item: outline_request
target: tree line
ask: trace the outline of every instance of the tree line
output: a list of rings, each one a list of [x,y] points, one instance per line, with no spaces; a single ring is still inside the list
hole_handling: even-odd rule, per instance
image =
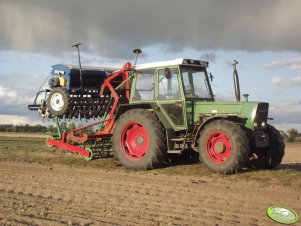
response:
[[[290,142],[301,142],[301,133],[299,133],[297,129],[293,128],[290,129],[286,131],[288,132],[280,131],[280,133],[281,135],[285,141]]]
[[[35,132],[33,133],[38,132],[44,133],[48,132],[48,128],[39,124],[37,124],[33,126],[28,124],[22,125],[4,124],[0,124],[0,132]]]
[[[53,125],[44,126],[40,124],[32,125],[27,124],[23,125],[4,124],[0,124],[0,132],[23,132],[42,133],[53,133],[57,132],[57,130],[55,126]],[[62,129],[66,131],[70,131],[77,128],[84,126],[80,124],[77,125],[73,122],[69,123],[61,123],[61,125]],[[94,131],[91,129],[87,129],[84,131],[89,132]]]

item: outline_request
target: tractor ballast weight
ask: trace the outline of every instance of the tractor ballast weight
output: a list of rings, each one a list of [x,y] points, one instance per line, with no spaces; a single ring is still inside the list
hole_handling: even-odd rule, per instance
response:
[[[73,77],[66,69],[55,66],[55,70],[64,72],[50,78],[50,88],[46,92],[45,98],[41,105],[31,105],[30,109],[39,111],[42,116],[47,116],[55,119],[58,131],[54,137],[47,139],[47,143],[82,155],[88,159],[95,157],[104,156],[105,152],[114,153],[115,157],[123,166],[133,169],[152,169],[161,166],[166,160],[166,154],[183,154],[188,149],[193,150],[198,153],[201,161],[212,171],[221,173],[230,174],[238,171],[245,167],[260,168],[274,168],[280,164],[284,154],[284,143],[278,131],[272,126],[267,123],[269,103],[249,101],[247,96],[241,101],[236,67],[237,61],[234,65],[234,77],[237,102],[215,102],[207,72],[208,62],[190,59],[177,59],[170,61],[165,61],[132,66],[129,62],[118,70],[102,69],[92,83],[86,82],[84,66],[82,70],[82,89],[71,85],[76,83],[73,79],[78,81],[80,75]],[[49,108],[51,101],[51,94],[56,92],[58,85],[67,93],[74,99],[62,114],[57,114]],[[95,118],[97,121],[83,127],[67,132],[62,130],[60,126],[60,119],[84,118],[88,119]],[[89,133],[85,132],[86,128],[100,126],[97,130]],[[60,103],[60,98],[64,100],[64,93],[55,103]],[[101,106],[101,111],[94,111],[94,108]],[[94,95],[88,94],[89,90],[93,90]],[[87,74],[92,75],[91,71]]]

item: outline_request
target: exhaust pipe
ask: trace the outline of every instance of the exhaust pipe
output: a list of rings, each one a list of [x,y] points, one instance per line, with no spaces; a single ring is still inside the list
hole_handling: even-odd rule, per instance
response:
[[[234,63],[232,64],[233,66],[233,75],[234,85],[235,93],[236,101],[240,102],[240,91],[239,80],[238,73],[236,67],[236,66],[238,63],[238,61],[234,60]]]

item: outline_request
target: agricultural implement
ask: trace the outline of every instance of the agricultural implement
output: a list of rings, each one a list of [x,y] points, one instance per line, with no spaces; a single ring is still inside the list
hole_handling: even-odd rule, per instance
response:
[[[245,167],[273,169],[280,164],[284,155],[284,143],[280,134],[274,127],[268,124],[268,103],[262,102],[249,101],[246,94],[241,102],[238,77],[236,66],[238,62],[233,63],[233,72],[236,102],[216,102],[211,88],[210,81],[213,77],[207,73],[208,62],[199,60],[187,59],[181,59],[136,65],[127,62],[121,69],[107,68],[82,68],[79,57],[79,67],[62,65],[54,65],[49,82],[50,89],[39,91],[33,105],[29,105],[29,109],[38,111],[43,118],[53,118],[56,123],[57,133],[47,140],[48,145],[62,148],[75,153],[79,153],[87,159],[102,157],[112,152],[121,165],[131,169],[151,169],[159,167],[166,161],[166,155],[170,153],[180,155],[188,149],[199,153],[200,162],[204,163],[206,167],[215,172],[230,174],[238,171]],[[93,123],[84,126],[70,131],[62,130],[60,120],[94,119]],[[45,95],[40,105],[36,103],[39,95]],[[134,50],[138,57],[140,50]]]

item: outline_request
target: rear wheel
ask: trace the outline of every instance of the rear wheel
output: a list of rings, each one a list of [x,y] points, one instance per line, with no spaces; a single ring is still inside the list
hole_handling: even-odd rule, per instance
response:
[[[68,112],[70,108],[70,99],[68,91],[60,87],[58,87],[53,89],[52,90],[47,99],[47,106],[51,113],[52,114],[56,116],[62,116]]]
[[[120,116],[116,123],[112,139],[113,143],[113,150],[116,158],[124,167],[132,169],[152,169],[161,166],[165,159],[166,153],[166,137],[164,128],[156,116],[149,111],[144,109],[134,109],[126,112]]]
[[[226,174],[230,174],[239,171],[245,164],[248,158],[249,148],[248,144],[249,142],[245,132],[239,125],[231,121],[223,120],[217,120],[207,124],[201,133],[199,140],[199,147],[200,161],[204,163],[207,168],[214,172]]]
[[[252,153],[258,158],[254,159],[252,159],[247,163],[248,167],[258,169],[273,169],[277,167],[281,163],[285,153],[285,144],[282,137],[280,133],[276,128],[271,125],[267,125],[267,133],[269,137],[269,141],[270,143],[268,147],[259,149],[257,149]]]

